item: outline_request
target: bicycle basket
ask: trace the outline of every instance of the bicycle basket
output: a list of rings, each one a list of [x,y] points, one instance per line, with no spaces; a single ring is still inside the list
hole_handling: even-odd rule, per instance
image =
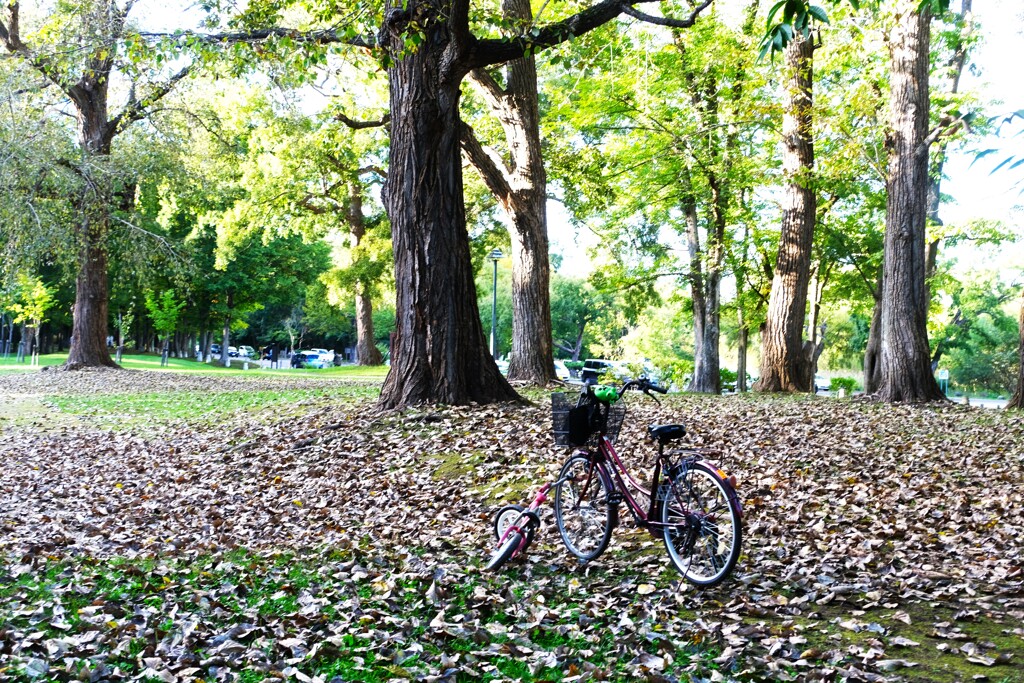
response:
[[[587,445],[596,446],[602,432],[614,443],[621,428],[625,413],[625,404],[621,402],[611,405],[588,398],[580,401],[575,405],[570,397],[564,393],[552,393],[552,427],[556,445],[580,446]]]

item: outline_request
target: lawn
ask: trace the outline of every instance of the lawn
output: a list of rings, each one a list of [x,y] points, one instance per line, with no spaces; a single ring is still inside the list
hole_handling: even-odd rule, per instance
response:
[[[282,367],[278,369],[261,368],[259,361],[246,362],[240,358],[231,359],[231,367],[226,367],[217,362],[201,363],[192,359],[168,358],[168,366],[161,366],[161,356],[154,354],[124,354],[121,365],[126,369],[195,374],[238,375],[251,373],[269,377],[333,377],[343,379],[361,379],[382,381],[387,371],[386,366],[370,367],[347,365],[321,369],[294,369],[286,366],[288,361],[282,361]],[[14,355],[7,358],[0,357],[0,374],[16,372],[31,372],[39,369],[27,363],[19,363]],[[45,354],[39,357],[39,367],[61,366],[67,359],[67,353]]]
[[[377,412],[372,403],[379,382],[321,375],[48,372],[0,376],[0,392],[46,407],[33,420],[2,417],[0,499],[0,680],[62,680],[539,681],[837,680],[1024,681],[1022,559],[1024,426],[1018,415],[959,406],[897,407],[819,397],[675,396],[659,403],[631,400],[620,445],[630,464],[640,470],[652,464],[640,445],[644,424],[684,420],[695,444],[720,450],[719,463],[738,476],[745,510],[744,553],[733,579],[704,592],[680,583],[658,540],[623,519],[606,554],[583,567],[562,548],[549,507],[529,555],[490,575],[481,570],[492,543],[490,514],[503,502],[521,502],[556,473],[565,451],[551,444],[545,393],[529,393],[535,404]],[[179,406],[205,400],[199,410]]]

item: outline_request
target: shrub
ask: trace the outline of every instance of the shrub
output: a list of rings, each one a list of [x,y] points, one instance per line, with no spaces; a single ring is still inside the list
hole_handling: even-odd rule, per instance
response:
[[[847,394],[851,394],[854,390],[858,388],[858,383],[856,379],[851,377],[832,377],[829,389],[833,392],[837,392],[841,389],[845,390]]]

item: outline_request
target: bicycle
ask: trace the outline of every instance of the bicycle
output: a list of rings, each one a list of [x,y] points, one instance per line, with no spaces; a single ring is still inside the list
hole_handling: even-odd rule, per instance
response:
[[[526,551],[540,525],[540,518],[536,511],[546,500],[550,489],[561,482],[557,480],[546,484],[540,488],[528,508],[515,504],[506,505],[498,510],[494,518],[494,531],[498,543],[483,570],[490,571],[499,568],[512,558]]]
[[[589,385],[583,388],[574,408],[564,393],[552,394],[552,415],[556,444],[578,448],[565,462],[556,481],[549,487],[554,488],[555,520],[561,536],[570,553],[586,563],[598,557],[608,546],[613,528],[619,523],[619,507],[624,501],[639,526],[662,537],[670,560],[683,577],[694,585],[706,587],[717,585],[730,575],[739,559],[742,536],[742,508],[736,492],[736,479],[705,459],[711,452],[695,448],[665,449],[687,433],[683,424],[650,425],[648,435],[659,444],[650,487],[646,487],[630,474],[613,446],[625,414],[624,393],[635,389],[658,401],[651,392],[664,393],[668,391],[644,378],[625,382],[621,388]]]

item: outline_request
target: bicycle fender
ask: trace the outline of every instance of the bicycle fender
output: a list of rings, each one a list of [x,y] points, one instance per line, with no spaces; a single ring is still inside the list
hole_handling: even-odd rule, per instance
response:
[[[699,463],[707,467],[718,474],[723,480],[725,490],[730,501],[735,507],[739,517],[742,519],[743,515],[743,507],[736,491],[733,487],[727,480],[726,474],[721,469],[711,462],[704,460],[700,460]]]

